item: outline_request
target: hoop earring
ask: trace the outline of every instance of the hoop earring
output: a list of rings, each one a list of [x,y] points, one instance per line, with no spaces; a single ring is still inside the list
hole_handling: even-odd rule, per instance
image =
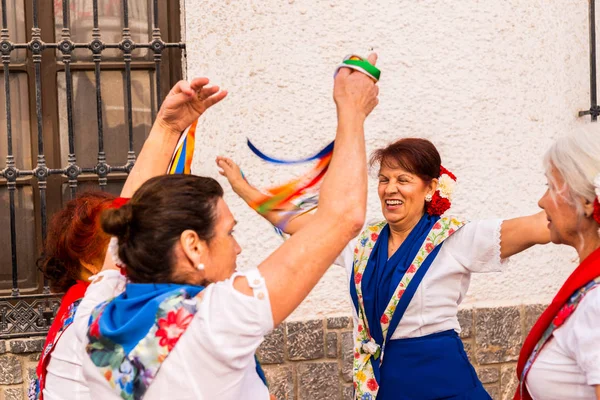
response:
[[[432,200],[432,196],[431,194],[427,194],[425,197],[425,201],[427,202],[431,202]]]
[[[205,265],[203,263],[199,263],[196,268],[197,268],[198,271],[203,271],[205,269]]]

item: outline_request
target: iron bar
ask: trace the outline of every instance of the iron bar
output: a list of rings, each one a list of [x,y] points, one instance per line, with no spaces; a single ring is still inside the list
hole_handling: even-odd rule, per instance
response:
[[[126,103],[127,117],[128,139],[127,167],[128,166],[132,168],[136,158],[133,148],[133,112],[131,88],[131,70],[132,52],[136,47],[136,46],[132,39],[129,26],[129,4],[128,0],[123,0],[123,24],[121,48],[125,64],[125,87]]]
[[[597,87],[596,64],[596,44],[595,11],[595,0],[589,0],[589,32],[590,64],[590,109],[585,111],[580,111],[579,116],[591,115],[591,120],[595,122],[600,114],[600,108],[597,102]]]

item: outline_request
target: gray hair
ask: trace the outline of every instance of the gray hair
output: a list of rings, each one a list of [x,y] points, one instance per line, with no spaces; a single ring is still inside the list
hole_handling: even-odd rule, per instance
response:
[[[562,137],[555,141],[545,155],[544,160],[547,175],[550,176],[551,168],[555,167],[563,178],[567,186],[570,199],[582,198],[587,200],[593,202],[596,196],[594,181],[596,176],[600,173],[600,125],[587,123],[568,135]],[[579,205],[579,201],[574,203]]]

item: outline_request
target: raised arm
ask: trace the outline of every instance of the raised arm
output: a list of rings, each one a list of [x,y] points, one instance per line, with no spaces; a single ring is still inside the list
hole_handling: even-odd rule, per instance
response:
[[[195,78],[191,82],[180,81],[173,87],[163,102],[149,135],[144,144],[138,158],[127,179],[121,192],[120,196],[129,199],[143,183],[152,178],[166,173],[170,161],[178,141],[182,132],[205,112],[209,108],[222,100],[227,95],[227,91],[220,91],[218,86],[206,86],[209,82],[208,78]],[[102,270],[115,269],[116,267],[107,251]]]
[[[536,214],[528,216],[516,218],[504,221],[501,228],[501,258],[507,258],[527,249],[532,246],[538,244],[546,244],[550,242],[550,232],[547,226],[548,224],[546,213],[543,211]]]
[[[232,160],[226,157],[219,156],[216,160],[217,166],[220,168],[219,173],[226,177],[234,192],[250,206],[257,204],[264,200],[266,196],[246,180],[244,178],[238,165]],[[293,234],[309,223],[315,216],[310,213],[302,214],[290,217],[284,212],[295,208],[294,204],[288,203],[279,210],[272,210],[265,213],[258,213],[273,225],[279,227],[286,233]]]
[[[165,174],[178,141],[182,132],[205,112],[209,108],[223,99],[226,95],[227,91],[220,91],[218,86],[207,86],[209,82],[208,78],[195,78],[191,82],[180,81],[174,86],[164,100],[148,137],[145,142],[137,160],[128,177],[121,192],[121,197],[129,198],[145,182],[153,177]]]
[[[274,323],[279,324],[297,307],[319,280],[346,244],[359,233],[365,218],[367,191],[367,178],[364,136],[364,120],[377,104],[378,87],[366,75],[343,68],[336,77],[334,87],[334,98],[337,108],[338,124],[332,160],[320,191],[319,207],[312,220],[282,245],[258,267],[265,279],[269,294]],[[238,278],[233,285],[243,293],[252,294],[247,282],[244,278]],[[370,60],[374,64],[377,56],[371,55]]]

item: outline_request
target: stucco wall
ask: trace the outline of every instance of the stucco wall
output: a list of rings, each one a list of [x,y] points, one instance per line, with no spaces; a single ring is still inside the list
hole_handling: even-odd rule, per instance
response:
[[[431,139],[440,149],[444,165],[457,174],[460,180],[452,212],[473,219],[496,217],[507,218],[535,212],[546,183],[540,158],[554,138],[588,121],[577,117],[577,111],[589,108],[588,32],[587,3],[576,0],[547,1],[537,0],[394,1],[282,0],[239,1],[225,0],[185,0],[185,34],[187,42],[187,76],[205,76],[230,91],[229,98],[203,119],[194,165],[195,173],[217,177],[214,159],[217,154],[229,155],[239,163],[252,183],[263,188],[286,180],[304,169],[266,165],[250,154],[244,142],[248,136],[265,152],[292,158],[313,153],[335,136],[335,110],[331,95],[333,69],[345,53],[374,47],[379,54],[382,72],[380,102],[366,125],[368,151],[401,137],[420,136]],[[576,254],[569,248],[551,245],[518,255],[503,273],[474,276],[466,304],[489,305],[547,302],[573,268]],[[242,266],[256,265],[281,242],[269,225],[229,192],[226,198],[239,222],[237,237],[244,250],[238,262]],[[334,266],[292,318],[302,318],[348,313],[345,272]],[[380,216],[373,179],[370,188],[369,217]]]

